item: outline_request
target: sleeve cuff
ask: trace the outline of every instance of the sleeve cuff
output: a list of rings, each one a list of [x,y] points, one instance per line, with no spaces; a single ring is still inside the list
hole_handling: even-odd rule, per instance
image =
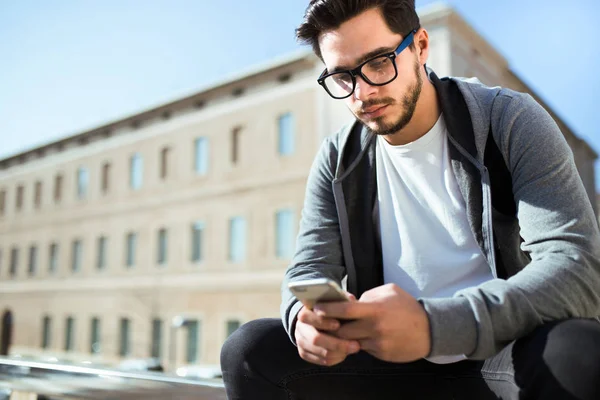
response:
[[[425,310],[429,319],[431,339],[431,348],[428,357],[456,355],[461,354],[468,356],[476,351],[478,333],[476,320],[470,306],[468,299],[461,297],[453,298],[431,298],[419,299]]]
[[[288,325],[289,329],[288,334],[293,344],[296,345],[295,334],[295,327],[297,319],[297,315],[302,307],[303,307],[303,305],[300,301],[296,301],[291,308],[288,314]]]

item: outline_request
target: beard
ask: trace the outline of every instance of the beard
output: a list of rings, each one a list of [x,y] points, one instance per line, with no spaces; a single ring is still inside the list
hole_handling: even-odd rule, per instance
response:
[[[386,123],[384,121],[385,115],[374,119],[371,121],[376,124],[379,128],[371,128],[365,124],[369,132],[379,135],[390,135],[400,131],[410,122],[414,114],[422,90],[423,82],[420,72],[421,65],[416,61],[415,66],[416,82],[408,88],[408,92],[404,96],[401,102],[403,106],[404,111],[394,122]],[[392,105],[397,102],[393,99],[391,97],[371,102],[365,102],[363,105],[364,108],[379,104],[388,105]]]

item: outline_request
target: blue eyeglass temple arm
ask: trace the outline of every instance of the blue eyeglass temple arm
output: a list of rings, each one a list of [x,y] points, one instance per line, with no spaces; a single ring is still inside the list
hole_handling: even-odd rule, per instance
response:
[[[407,35],[399,45],[394,52],[397,56],[399,54],[413,42],[414,35],[417,31],[418,30],[413,30]]]

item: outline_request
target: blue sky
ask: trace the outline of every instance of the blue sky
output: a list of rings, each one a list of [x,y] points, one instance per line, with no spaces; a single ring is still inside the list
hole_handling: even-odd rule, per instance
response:
[[[208,84],[256,64],[299,49],[294,39],[294,29],[301,19],[308,0],[148,0],[109,0],[95,1],[73,0],[1,0],[0,5],[0,158],[82,131],[190,93]],[[450,4],[507,59],[515,72],[542,97],[573,130],[600,153],[600,131],[597,120],[600,103],[600,2],[596,0],[502,0],[448,0]],[[417,7],[433,3],[429,0],[417,0]],[[600,189],[600,169],[597,168],[597,185]]]

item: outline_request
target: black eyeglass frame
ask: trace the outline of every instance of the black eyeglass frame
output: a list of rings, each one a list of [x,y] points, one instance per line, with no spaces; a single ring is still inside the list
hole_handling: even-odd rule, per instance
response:
[[[317,79],[318,84],[323,87],[330,96],[335,99],[344,99],[349,97],[354,93],[356,86],[356,76],[360,76],[364,80],[370,85],[375,86],[383,86],[389,84],[397,78],[398,72],[395,60],[396,56],[400,54],[405,49],[413,42],[414,34],[418,31],[414,29],[406,36],[394,51],[386,53],[370,58],[357,66],[356,68],[349,70],[344,70],[328,73],[326,68]],[[365,76],[361,71],[363,66],[372,61],[381,57],[386,57],[391,60],[395,72],[393,77],[385,83],[374,83]],[[325,79],[336,74],[350,74],[352,81],[352,89],[346,96],[339,97],[332,94],[325,83]]]

